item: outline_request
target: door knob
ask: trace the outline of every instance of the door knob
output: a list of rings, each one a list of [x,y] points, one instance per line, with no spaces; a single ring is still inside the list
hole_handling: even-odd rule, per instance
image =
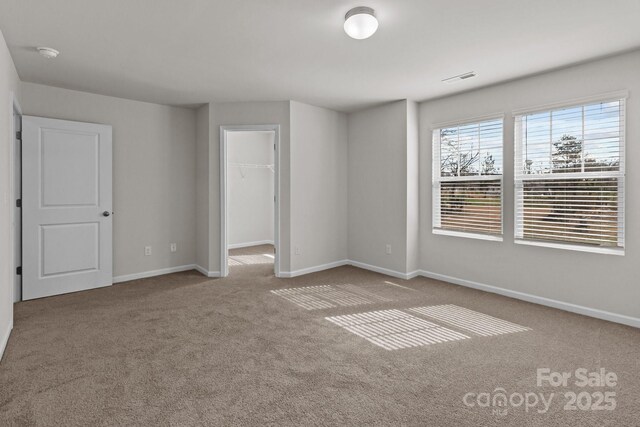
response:
[[[109,217],[110,216],[110,212],[109,211],[105,211],[101,214],[105,217]]]

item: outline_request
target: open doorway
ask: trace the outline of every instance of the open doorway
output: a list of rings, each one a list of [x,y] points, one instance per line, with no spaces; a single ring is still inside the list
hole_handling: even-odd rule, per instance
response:
[[[221,126],[221,276],[225,277],[231,273],[257,266],[263,269],[268,265],[272,266],[275,275],[279,277],[279,193],[279,170],[278,165],[279,125],[254,125],[252,126]]]

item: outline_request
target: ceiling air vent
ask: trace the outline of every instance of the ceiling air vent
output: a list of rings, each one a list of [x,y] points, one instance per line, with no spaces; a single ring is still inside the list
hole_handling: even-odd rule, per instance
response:
[[[455,83],[459,81],[468,79],[476,76],[476,72],[470,71],[472,72],[469,72],[458,75],[442,80],[442,82],[449,84]]]

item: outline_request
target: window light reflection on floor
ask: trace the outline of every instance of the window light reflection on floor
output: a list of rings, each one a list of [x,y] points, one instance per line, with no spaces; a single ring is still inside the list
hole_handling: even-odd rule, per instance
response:
[[[337,285],[322,285],[303,287],[273,290],[271,292],[299,306],[308,310],[321,309],[337,307],[345,307],[394,301],[392,299],[380,295],[356,285],[350,284],[339,284]]]
[[[341,306],[353,306],[372,303],[371,299],[365,296],[356,294],[330,285],[319,285],[314,286],[273,290],[271,292],[299,306],[308,310],[329,308]]]
[[[395,350],[461,340],[470,338],[466,335],[449,329],[396,309],[385,310],[330,317],[326,317],[325,319],[370,342],[387,350]]]
[[[442,305],[412,308],[411,311],[456,327],[466,331],[469,331],[481,336],[491,336],[531,330],[529,328],[459,306],[450,304],[446,305]]]

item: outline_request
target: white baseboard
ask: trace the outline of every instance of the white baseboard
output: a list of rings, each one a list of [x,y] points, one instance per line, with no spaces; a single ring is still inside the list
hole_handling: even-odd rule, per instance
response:
[[[211,278],[220,277],[220,271],[209,271],[203,267],[202,267],[198,265],[194,265],[194,269],[196,270],[205,276]]]
[[[280,272],[279,277],[284,278],[291,278],[303,275],[325,270],[342,266],[347,265],[350,263],[348,260],[341,260],[325,264],[298,270],[288,272],[282,271]]]
[[[633,317],[565,302],[521,292],[498,287],[467,280],[421,270],[418,275],[451,283],[458,285],[513,298],[574,313],[622,324],[638,328],[640,328],[640,318]]]
[[[290,278],[325,270],[342,266],[349,265],[398,278],[406,280],[418,276],[420,272],[419,270],[408,273],[403,273],[388,269],[356,261],[346,259],[325,264],[288,272],[282,271],[279,277],[284,278]]]
[[[243,243],[231,244],[228,245],[228,249],[235,249],[248,247],[262,245],[271,244],[269,245],[274,245],[274,241],[272,240],[262,240],[264,241],[247,242]]]
[[[500,295],[558,309],[600,319],[635,327],[640,329],[640,318],[610,312],[552,299],[467,280],[422,270],[404,273],[352,260],[344,260],[290,272],[282,272],[280,277],[286,278],[295,277],[344,265],[349,265],[383,274],[396,278],[407,280],[419,276],[426,277],[454,284]]]
[[[7,329],[0,338],[0,362],[1,362],[11,333],[13,328],[13,320],[12,318],[9,324]]]
[[[190,265],[185,265],[167,268],[144,272],[125,275],[117,276],[113,277],[113,283],[117,283],[146,278],[158,276],[172,273],[186,271],[196,269],[198,267],[194,264],[188,264]]]
[[[421,276],[483,291],[497,294],[545,306],[630,326],[640,328],[640,318],[610,312],[534,295],[458,278],[422,270],[404,273],[352,260],[346,259],[325,264],[288,272],[284,271],[280,272],[279,278],[291,278],[342,266],[349,265],[378,273],[405,280]],[[207,277],[220,277],[220,271],[209,271],[199,265],[191,264],[181,266],[133,274],[114,277],[112,283],[116,283],[195,269]],[[11,329],[0,340],[0,358],[4,351]]]
[[[406,276],[407,277],[406,280],[412,279],[421,275],[421,270],[415,270],[415,271],[407,273]]]
[[[408,273],[404,273],[392,270],[385,268],[379,267],[353,260],[349,260],[348,264],[356,267],[387,275],[393,277],[405,280],[418,276],[418,271]]]

